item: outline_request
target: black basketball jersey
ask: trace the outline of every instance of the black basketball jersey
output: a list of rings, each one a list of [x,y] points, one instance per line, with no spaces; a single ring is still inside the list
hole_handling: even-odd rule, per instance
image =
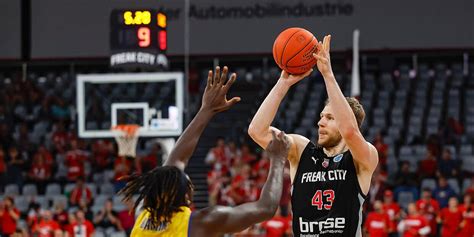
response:
[[[362,220],[362,206],[366,197],[362,192],[358,182],[356,171],[351,153],[347,151],[342,154],[331,157],[326,156],[321,147],[316,147],[311,141],[306,147],[301,156],[296,174],[293,181],[292,197],[291,197],[293,216],[293,231],[295,237],[348,236],[346,237],[362,236],[361,228]]]

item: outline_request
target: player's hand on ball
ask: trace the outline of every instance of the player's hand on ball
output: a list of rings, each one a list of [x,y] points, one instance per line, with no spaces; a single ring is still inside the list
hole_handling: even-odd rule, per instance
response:
[[[282,70],[281,75],[279,80],[283,82],[289,86],[291,86],[295,84],[308,76],[312,73],[313,69],[310,69],[310,70],[303,74],[296,75],[292,74],[290,74],[284,70]]]
[[[265,150],[266,150],[270,158],[275,159],[280,159],[284,162],[286,161],[290,147],[290,143],[286,134],[282,131],[280,131],[277,135],[276,132],[272,130],[272,139],[268,145]]]
[[[236,80],[236,74],[233,72],[229,79],[227,75],[228,73],[228,69],[225,65],[221,73],[220,66],[217,66],[214,73],[211,69],[208,74],[207,84],[204,93],[202,100],[201,110],[207,110],[216,113],[224,111],[228,109],[233,105],[240,101],[242,99],[239,97],[234,97],[228,101],[226,95],[231,86]]]
[[[332,70],[330,58],[330,47],[331,35],[328,35],[324,37],[323,42],[319,42],[317,46],[317,53],[313,53],[313,55],[317,60],[317,67],[323,76],[327,75],[332,73]]]

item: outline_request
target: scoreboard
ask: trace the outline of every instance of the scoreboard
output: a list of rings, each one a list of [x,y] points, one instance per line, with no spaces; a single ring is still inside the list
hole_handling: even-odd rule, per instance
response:
[[[166,51],[168,46],[167,37],[167,18],[164,12],[153,10],[144,10],[116,9],[111,12],[110,19],[110,48],[111,52],[110,61],[111,66],[116,67],[126,66],[167,67],[168,63],[166,56]]]

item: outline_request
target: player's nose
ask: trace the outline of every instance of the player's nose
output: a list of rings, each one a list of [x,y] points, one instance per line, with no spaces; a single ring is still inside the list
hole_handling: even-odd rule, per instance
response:
[[[324,127],[326,125],[323,118],[322,118],[317,122],[316,126],[317,125],[316,127]]]

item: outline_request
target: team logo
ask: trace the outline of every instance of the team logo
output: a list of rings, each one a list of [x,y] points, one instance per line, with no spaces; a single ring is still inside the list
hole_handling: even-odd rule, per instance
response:
[[[340,162],[342,160],[343,156],[343,154],[340,154],[336,156],[333,158],[334,163],[335,162]]]
[[[317,162],[317,159],[315,157],[311,157],[315,164],[316,166]]]
[[[322,165],[325,169],[326,168],[329,166],[329,159],[326,159],[326,157],[322,163]]]

